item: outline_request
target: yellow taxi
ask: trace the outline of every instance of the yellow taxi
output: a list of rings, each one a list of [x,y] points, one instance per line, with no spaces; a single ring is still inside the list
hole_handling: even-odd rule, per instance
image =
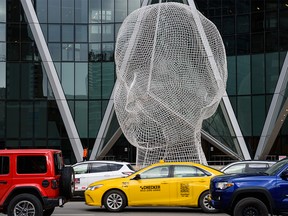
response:
[[[108,211],[115,212],[121,211],[127,206],[174,206],[203,208],[201,209],[205,212],[210,213],[219,211],[210,206],[208,198],[209,196],[209,188],[210,180],[213,176],[222,174],[221,172],[210,167],[195,163],[189,162],[160,162],[144,168],[127,177],[109,179],[95,182],[89,185],[85,192],[85,203],[90,206],[104,206]]]

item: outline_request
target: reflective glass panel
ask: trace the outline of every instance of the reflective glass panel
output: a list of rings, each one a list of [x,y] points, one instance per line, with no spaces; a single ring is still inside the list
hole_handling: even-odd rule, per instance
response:
[[[0,102],[0,139],[3,138],[4,138],[6,129],[5,130],[6,126],[5,119],[6,118],[5,109],[5,103],[1,101]],[[2,92],[1,92],[2,90],[0,89],[0,97],[1,99]],[[0,145],[2,148],[1,144]]]
[[[90,8],[89,9],[89,19],[90,23],[100,23],[101,21],[102,12],[101,9],[101,1],[90,0],[89,3]]]
[[[20,64],[18,63],[7,63],[6,67],[7,71],[6,78],[8,84],[9,82],[9,85],[7,85],[7,99],[19,99],[20,97]]]
[[[6,88],[6,63],[2,62],[0,62],[0,91],[3,91],[3,88]],[[3,92],[0,92],[0,98],[1,98],[5,95],[1,95],[4,93]]]
[[[56,25],[50,24],[52,25],[48,25],[48,41],[51,42],[60,42],[60,25]]]
[[[88,61],[88,45],[86,42],[85,44],[83,43],[79,44],[75,44],[75,61]]]
[[[19,61],[20,57],[20,44],[18,43],[7,43],[7,61]]]
[[[89,63],[89,71],[88,69],[89,77],[88,82],[89,94],[89,98],[92,99],[101,99],[101,63]]]
[[[74,26],[72,25],[62,25],[62,42],[74,42]]]
[[[75,25],[75,42],[87,42],[88,40],[88,34],[87,25]]]
[[[252,134],[251,128],[252,130],[251,123],[252,118],[251,113],[251,97],[249,96],[239,96],[237,99],[237,119],[239,123],[241,130],[244,136],[251,136]]]
[[[61,7],[60,5],[61,1],[57,0],[51,0],[47,1],[48,3],[48,22],[51,23],[60,23],[60,11]]]
[[[88,67],[87,63],[75,63],[75,99],[86,99],[88,96],[87,82],[88,78]]]
[[[74,0],[62,0],[62,23],[74,23]]]
[[[114,41],[114,24],[103,24],[102,27],[102,41],[110,41],[108,42]]]
[[[115,0],[115,22],[121,22],[126,18],[127,14],[127,0]]]
[[[99,130],[101,123],[102,119],[100,118],[102,117],[101,110],[101,101],[90,101],[89,104],[89,119],[88,117],[89,123],[89,138],[96,138],[97,136],[97,131]]]
[[[21,138],[32,138],[33,136],[32,131],[33,133],[33,126],[34,120],[33,122],[34,117],[33,113],[33,102],[22,102],[21,105],[20,109],[21,111],[21,121],[20,119],[21,127]]]
[[[5,0],[1,0],[0,3],[0,22],[6,22],[6,1]]]
[[[7,138],[19,138],[19,127],[20,123],[19,104],[18,102],[7,102],[6,113],[6,118],[7,134]]]
[[[88,8],[88,0],[80,0],[82,1],[76,0],[75,3],[75,23],[87,23],[88,21],[88,12],[87,14]]]
[[[238,95],[250,94],[251,92],[251,81],[250,60],[250,56],[238,56],[237,59],[237,91]]]
[[[222,22],[223,22],[222,33],[226,35],[229,34],[227,35],[231,34],[235,34],[235,20],[234,16],[226,16],[221,19],[223,19]]]
[[[6,41],[6,25],[5,24],[1,24],[0,22],[0,41],[4,41],[2,42]]]
[[[227,82],[227,89],[228,95],[235,95],[236,93],[236,57],[234,56],[231,56],[227,57],[227,62],[228,74],[229,74]]]
[[[251,35],[251,52],[254,53],[263,53],[264,51],[264,33],[256,33]]]
[[[88,102],[86,101],[75,101],[75,122],[80,138],[87,138],[88,134],[88,129],[87,131],[88,123]]]
[[[62,46],[62,60],[65,61],[73,61],[74,59],[74,44],[69,44],[63,43]]]
[[[6,61],[6,43],[2,42],[4,43],[0,42],[0,63],[2,61]]]
[[[101,44],[99,43],[95,44],[90,44],[89,49],[89,53],[88,57],[90,62],[97,62],[102,61],[103,57],[101,50]]]
[[[105,99],[109,99],[111,95],[111,93],[113,89],[115,80],[114,77],[115,72],[114,71],[114,62],[110,63],[110,62],[108,63],[103,63],[102,66],[103,73],[102,74],[102,98]]]
[[[102,22],[107,22],[105,23],[110,22],[108,23],[114,22],[114,0],[102,0]]]
[[[253,135],[256,136],[260,136],[262,132],[264,123],[266,118],[265,105],[265,96],[256,96],[252,97],[252,115],[253,121],[252,119],[253,125]]]
[[[279,54],[278,52],[276,53],[267,53],[266,56],[265,66],[266,70],[266,93],[274,93],[275,88],[277,83],[280,71],[279,68]]]
[[[40,23],[46,23],[47,21],[47,0],[37,0],[36,9],[37,16]]]
[[[62,86],[67,99],[70,98],[74,98],[74,81],[75,83],[74,76],[74,63],[62,63]]]
[[[252,55],[251,58],[251,65],[252,69],[251,73],[252,79],[252,93],[255,94],[264,94],[265,92],[265,75],[264,54],[259,54],[257,55]]]
[[[103,61],[107,61],[114,62],[114,43],[103,43],[102,46]]]
[[[34,79],[35,75],[34,74],[34,65],[29,63],[22,63],[21,66],[21,81],[20,79],[21,87],[21,91],[20,91],[22,100],[23,99],[33,99],[34,97],[34,88],[40,87],[42,83],[40,79],[39,81],[41,82],[39,87],[37,81],[37,80]]]
[[[35,138],[46,138],[47,136],[47,102],[45,101],[35,101],[34,104],[34,134]]]
[[[248,15],[240,15],[242,16],[237,16],[237,33],[249,33],[250,29],[250,16]]]
[[[139,8],[140,8],[140,0],[128,0],[128,14],[129,14],[133,11]]]
[[[48,46],[50,52],[51,58],[52,56],[53,61],[61,61],[61,44],[59,43],[49,43]]]
[[[101,40],[101,25],[99,24],[92,24],[94,25],[90,25],[89,28],[89,42],[100,42]]]

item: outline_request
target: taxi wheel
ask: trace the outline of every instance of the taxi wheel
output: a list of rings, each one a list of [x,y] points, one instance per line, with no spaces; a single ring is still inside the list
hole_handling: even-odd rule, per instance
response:
[[[199,199],[199,205],[203,211],[203,212],[210,213],[215,213],[220,211],[216,209],[210,205],[209,200],[209,193],[210,195],[209,191],[204,191],[206,192],[202,193]]]
[[[127,200],[125,194],[122,192],[118,190],[112,190],[110,191],[109,191],[104,195],[103,202],[104,205],[107,210],[113,212],[117,212],[121,211],[125,208],[127,204]]]

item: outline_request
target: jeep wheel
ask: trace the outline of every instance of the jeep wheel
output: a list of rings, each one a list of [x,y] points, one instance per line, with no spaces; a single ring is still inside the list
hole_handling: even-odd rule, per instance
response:
[[[249,197],[250,198],[245,198],[239,201],[236,205],[234,209],[233,215],[236,216],[251,216],[249,215],[258,216],[268,216],[268,210],[265,204],[260,200],[255,198]]]
[[[121,211],[126,207],[127,203],[126,197],[121,191],[115,190],[110,190],[112,191],[108,191],[104,196],[104,200],[103,200],[105,208],[109,211],[113,212],[117,212]]]
[[[55,207],[49,209],[47,209],[43,211],[43,216],[51,216],[53,213],[55,209]]]
[[[16,196],[9,202],[7,214],[9,216],[20,216],[24,215],[35,216],[42,216],[43,214],[43,210],[42,205],[39,199],[35,196],[31,194],[21,194]]]
[[[75,188],[75,176],[74,171],[72,167],[64,167],[61,173],[60,183],[60,187],[61,195],[63,195],[67,200],[72,199]]]
[[[199,199],[199,205],[203,211],[203,212],[208,213],[215,213],[220,211],[216,209],[210,205],[209,200],[208,198],[210,194],[209,191],[205,191],[204,194],[203,192]]]

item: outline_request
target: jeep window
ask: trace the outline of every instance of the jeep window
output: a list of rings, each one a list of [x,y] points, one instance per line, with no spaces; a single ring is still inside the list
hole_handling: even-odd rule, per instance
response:
[[[62,155],[61,153],[56,153],[58,154],[54,154],[54,159],[55,173],[56,175],[60,174],[63,168],[64,164],[63,160]]]
[[[17,159],[17,173],[19,174],[23,174],[46,173],[47,171],[46,161],[46,157],[44,156],[33,156],[29,155],[31,156],[18,156]]]
[[[9,173],[9,157],[5,156],[0,156],[0,175],[7,174]]]

